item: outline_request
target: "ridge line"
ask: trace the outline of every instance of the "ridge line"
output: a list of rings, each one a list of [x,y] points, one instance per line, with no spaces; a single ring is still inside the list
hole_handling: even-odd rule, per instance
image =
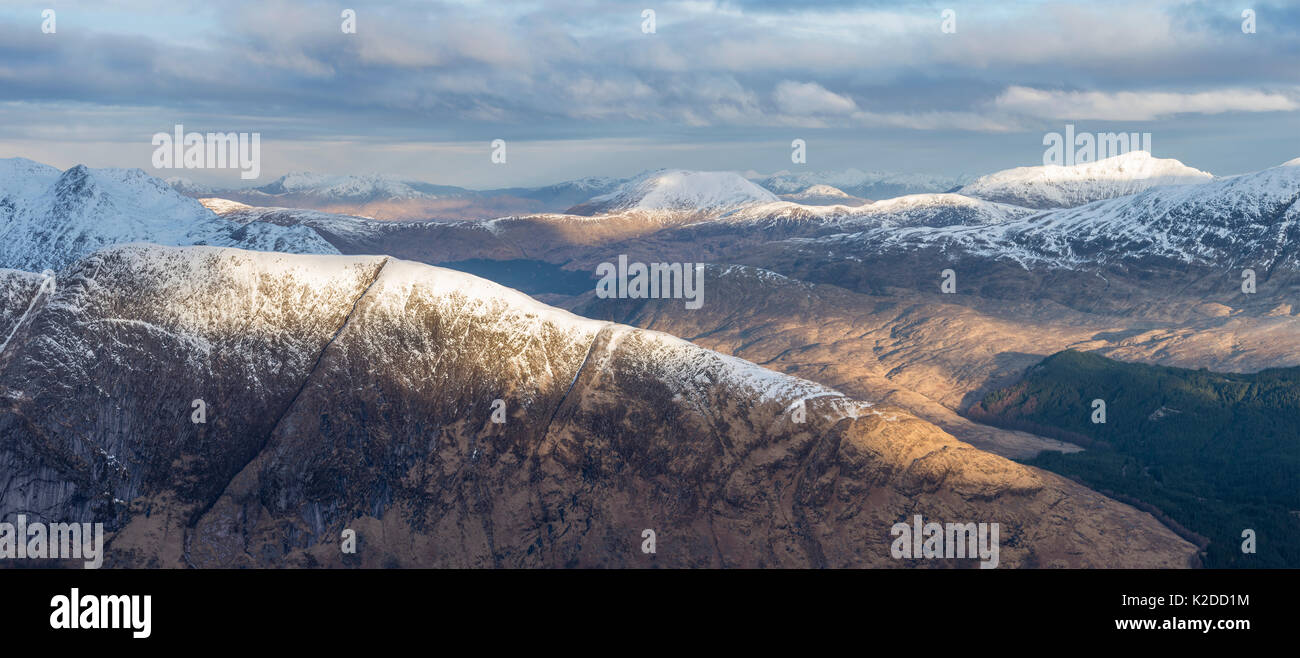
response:
[[[190,531],[197,527],[198,523],[215,505],[229,488],[230,484],[241,473],[264,451],[284,419],[293,408],[320,365],[329,348],[348,326],[360,303],[369,293],[392,258],[385,256],[371,279],[354,300],[343,320],[322,347],[310,369],[306,372],[298,389],[289,400],[263,439],[260,446],[244,464],[231,475],[227,482],[207,504],[197,513],[192,518],[183,530],[185,536],[182,556],[188,564],[192,565],[189,548],[191,538]]]
[[[540,441],[545,441],[551,427],[560,410],[568,399],[571,393],[584,371],[596,345],[606,330],[618,327],[617,323],[607,322],[593,336],[583,360],[579,365],[571,382],[557,403],[551,415],[539,436]]]

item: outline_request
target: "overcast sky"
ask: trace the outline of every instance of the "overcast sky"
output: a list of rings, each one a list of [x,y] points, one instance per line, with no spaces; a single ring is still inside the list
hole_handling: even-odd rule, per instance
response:
[[[380,173],[477,188],[540,184],[591,175],[628,175],[653,167],[762,171],[851,168],[972,175],[1042,161],[1044,133],[1073,122],[1079,131],[1152,132],[1153,152],[1220,175],[1259,170],[1300,156],[1300,3],[1089,1],[1082,2],[614,1],[246,0],[195,3],[181,0],[3,1],[0,13],[0,157],[23,156],[64,168],[76,164],[130,167],[212,183],[239,183],[237,172],[154,170],[150,137],[182,123],[187,131],[259,131],[263,139],[261,185],[288,171]],[[790,141],[807,142],[807,165],[790,163]],[[507,140],[507,163],[490,163],[490,141]],[[350,6],[357,14],[355,35],[342,33],[340,12]],[[42,33],[42,9],[56,10],[56,33]],[[1256,11],[1256,34],[1242,33],[1242,10]],[[945,8],[955,11],[955,34],[941,31]],[[644,33],[642,12],[655,10],[655,33]]]

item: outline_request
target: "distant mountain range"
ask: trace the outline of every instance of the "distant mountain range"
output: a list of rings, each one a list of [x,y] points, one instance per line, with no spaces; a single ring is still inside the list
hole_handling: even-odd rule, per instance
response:
[[[866,171],[849,169],[840,171],[791,172],[783,171],[768,175],[749,174],[750,179],[776,194],[785,195],[805,192],[811,187],[822,185],[835,188],[848,195],[865,199],[885,199],[914,194],[921,194],[951,191],[973,179],[967,176],[944,176],[909,173]]]
[[[197,199],[216,197],[258,206],[293,207],[359,215],[383,219],[477,219],[514,214],[558,212],[612,190],[627,180],[604,177],[590,177],[534,188],[509,188],[478,190],[406,180],[382,175],[339,176],[298,172],[285,175],[266,185],[250,188],[220,189],[196,184],[183,177],[168,178],[166,182],[180,193]]]
[[[585,203],[603,195],[613,194],[624,184],[662,176],[705,175],[711,172],[688,172],[681,170],[651,170],[630,178],[590,177],[538,187],[523,187],[477,190],[408,180],[384,175],[326,175],[304,172],[286,174],[266,185],[249,188],[217,188],[197,184],[185,177],[171,177],[165,181],[180,193],[196,198],[218,197],[259,206],[297,207],[371,216],[382,219],[475,219],[505,214],[562,212],[579,205],[578,214],[587,212]],[[804,195],[790,200],[828,206],[837,201],[853,206],[868,199],[890,198],[910,194],[951,191],[972,178],[865,172],[852,170],[793,173],[785,172],[769,175],[750,174],[748,180],[774,195]]]
[[[630,184],[649,192],[655,179],[676,180],[688,175],[698,181],[713,175],[712,183],[730,185],[741,195],[728,205],[773,200],[721,172],[691,172],[680,170],[651,170],[630,178],[590,177],[541,187],[477,190],[408,180],[382,175],[337,176],[300,172],[287,174],[266,185],[251,188],[219,189],[198,185],[183,177],[168,178],[167,183],[183,194],[196,198],[217,197],[260,206],[298,207],[393,219],[481,219],[506,214],[563,212],[576,206],[576,214],[589,214],[597,207],[607,210],[625,209],[614,196],[638,194],[622,188]],[[976,178],[856,171],[780,172],[768,175],[750,173],[740,176],[781,199],[808,205],[862,205],[869,200],[946,192],[1034,209],[1064,208],[1134,194],[1155,186],[1204,183],[1214,176],[1170,159],[1159,159],[1139,150],[1114,158],[1071,166],[1036,166],[1011,169]],[[708,210],[712,202],[728,202],[722,197],[695,205],[695,210]],[[691,207],[694,198],[676,199],[679,208]],[[493,209],[509,210],[493,216]],[[365,209],[380,211],[368,215]]]
[[[0,264],[23,269],[57,268],[107,244],[145,240],[165,244],[210,244],[301,253],[372,253],[402,242],[401,255],[429,262],[507,256],[584,261],[584,245],[611,244],[654,236],[649,245],[678,251],[714,241],[726,241],[715,257],[733,258],[751,251],[752,227],[764,230],[760,252],[770,265],[811,250],[822,252],[821,264],[872,254],[885,258],[932,250],[958,257],[1072,269],[1157,262],[1260,268],[1264,272],[1300,269],[1295,201],[1300,189],[1300,166],[1290,163],[1251,174],[1216,179],[1176,162],[1137,153],[1071,167],[1022,168],[983,177],[953,193],[911,195],[856,205],[821,203],[838,197],[832,187],[812,187],[817,204],[788,201],[736,173],[659,170],[630,179],[588,179],[531,191],[555,204],[584,196],[568,213],[523,214],[489,221],[379,222],[356,216],[217,201],[206,202],[217,214],[138,170],[94,170],[81,166],[62,172],[25,160],[0,161],[7,170],[0,207],[3,216]],[[254,192],[259,201],[306,195],[321,198],[440,198],[434,190],[368,178],[323,178],[295,174]],[[1068,207],[1040,209],[1047,198]]]

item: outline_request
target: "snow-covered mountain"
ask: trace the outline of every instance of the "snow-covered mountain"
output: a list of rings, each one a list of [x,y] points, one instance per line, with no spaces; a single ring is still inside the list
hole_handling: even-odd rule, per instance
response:
[[[839,171],[825,171],[797,172],[783,171],[768,175],[750,173],[748,178],[768,190],[781,195],[798,193],[816,185],[827,185],[838,189],[849,195],[865,199],[886,199],[899,196],[950,191],[969,181],[970,177],[871,171],[850,169]]]
[[[790,194],[781,194],[780,199],[805,205],[836,205],[859,206],[869,202],[869,200],[852,196],[833,186],[822,184],[818,184],[810,186],[802,191]]]
[[[172,245],[205,244],[300,253],[337,253],[311,229],[303,226],[286,227],[257,223],[243,225],[220,218],[193,199],[181,195],[162,181],[138,169],[92,169],[80,164],[61,173],[55,169],[26,160],[0,160],[0,175],[3,179],[0,195],[0,267],[39,271],[47,268],[56,270],[105,245],[140,241]]]
[[[294,172],[282,176],[269,184],[255,189],[270,196],[299,195],[334,201],[363,202],[380,200],[389,201],[400,201],[465,196],[473,193],[460,187],[435,185],[416,181],[404,180],[380,174],[338,176],[317,174],[309,172]]]
[[[622,241],[641,243],[651,237],[659,249],[693,250],[705,234],[716,243],[712,257],[744,259],[753,241],[789,240],[791,245],[841,244],[847,251],[811,249],[825,259],[854,258],[938,249],[943,253],[1071,268],[1162,259],[1169,263],[1239,264],[1243,267],[1300,266],[1300,225],[1296,200],[1300,193],[1300,161],[1245,175],[1210,179],[1197,184],[1150,185],[1186,168],[1140,154],[1092,167],[1071,168],[1070,180],[1087,185],[1050,189],[1096,190],[1101,177],[1081,178],[1079,172],[1118,171],[1130,177],[1101,186],[1113,193],[1147,184],[1143,191],[1073,207],[1042,210],[955,193],[907,195],[859,205],[810,205],[781,200],[734,173],[665,171],[645,173],[572,210],[572,215],[521,215],[484,222],[383,222],[315,212],[240,208],[225,215],[240,223],[261,222],[313,228],[346,253],[388,253],[435,263],[477,258],[542,258],[565,262],[583,258],[597,245]]]
[[[248,207],[208,200],[221,218],[139,172],[77,168],[63,173],[26,161],[6,161],[5,200],[0,265],[33,269],[64,263],[105,243],[142,240],[168,244],[224,244],[315,253],[384,253],[434,263],[475,259],[530,258],[566,262],[585,259],[599,245],[652,240],[660,249],[691,250],[707,235],[715,258],[740,258],[763,244],[828,245],[818,257],[831,260],[937,249],[942,253],[1072,268],[1127,262],[1197,263],[1249,267],[1300,267],[1300,224],[1296,200],[1300,193],[1300,165],[1296,161],[1252,174],[1214,179],[1174,162],[1138,153],[1058,171],[1030,167],[989,176],[968,188],[989,191],[999,181],[1021,181],[1036,194],[1115,194],[1146,186],[1137,192],[1074,207],[1041,210],[955,193],[908,195],[859,205],[810,205],[784,201],[736,173],[665,170],[644,173],[572,209],[572,214],[523,214],[490,221],[392,222],[315,211]],[[598,178],[582,185],[598,188],[611,182]],[[1196,184],[1154,184],[1183,179],[1204,181]],[[833,190],[815,187],[809,191],[835,197]]]
[[[163,179],[166,184],[183,195],[193,197],[207,196],[214,193],[217,189],[210,186],[198,183],[186,177],[174,176]]]
[[[283,176],[264,186],[229,189],[218,189],[197,184],[185,178],[167,179],[178,192],[194,198],[220,198],[262,207],[310,209],[391,220],[458,219],[487,219],[510,215],[558,212],[615,189],[628,179],[596,176],[572,180],[539,187],[519,187],[473,190],[455,186],[434,184],[382,175],[353,176],[295,172]]]
[[[423,224],[424,222],[413,223],[375,220],[370,218],[306,209],[254,206],[219,198],[204,198],[199,200],[204,207],[225,219],[240,225],[267,224],[288,227],[307,227],[324,236],[374,237],[388,231],[410,224]]]
[[[855,209],[844,217],[847,221],[896,227],[917,226],[939,227],[944,226],[981,226],[1001,224],[1028,216],[1031,212],[1016,206],[977,199],[958,194],[944,193],[910,195],[877,201]]]
[[[846,229],[890,230],[905,227],[981,226],[1001,224],[1035,214],[1031,209],[949,193],[909,195],[856,205],[836,204],[811,204],[793,201],[744,207],[706,221],[710,223],[764,226],[776,224],[804,226],[806,230],[813,232],[835,228]]]
[[[1152,262],[1156,259],[1174,263],[1300,271],[1300,159],[1252,174],[1218,178],[1200,184],[1155,186],[1132,195],[1067,208],[1043,211],[987,226],[920,226],[898,231],[878,224],[859,233],[823,238],[831,242],[847,241],[879,251],[901,252],[933,247],[948,253],[965,253],[983,257],[1071,268],[1125,262]]]
[[[360,204],[380,202],[429,201],[440,199],[474,196],[477,192],[454,186],[438,185],[379,174],[351,175],[332,175],[309,172],[290,172],[263,186],[239,188],[219,188],[198,184],[185,177],[172,177],[165,180],[176,191],[191,197],[217,197],[269,203],[284,202],[289,200],[310,201],[316,203]]]
[[[56,168],[23,158],[0,159],[0,212],[14,212],[14,204],[37,196],[43,192],[59,178],[61,172]]]
[[[1051,165],[1013,168],[981,177],[959,189],[959,193],[992,201],[1040,209],[1073,207],[1096,201],[1131,195],[1156,186],[1206,183],[1214,178],[1211,174],[1189,167],[1174,159],[1155,158],[1145,151],[1133,151],[1126,154],[1091,162],[1067,166]]]
[[[644,173],[622,184],[610,193],[594,197],[585,203],[570,209],[570,213],[587,215],[629,211],[671,211],[699,213],[716,212],[756,204],[770,203],[780,201],[775,195],[733,172],[718,172],[675,170],[658,170]]]
[[[1153,519],[1060,477],[981,451],[894,407],[883,407],[654,331],[582,318],[470,275],[381,256],[304,256],[201,247],[129,245],[102,250],[66,270],[56,291],[14,298],[15,308],[30,309],[0,357],[0,473],[0,518],[22,513],[43,521],[71,518],[106,523],[105,566],[220,567],[363,566],[638,567],[650,559],[636,548],[646,525],[669,529],[673,550],[661,550],[654,564],[667,567],[900,567],[881,528],[921,506],[938,518],[1008,519],[999,560],[1003,567],[1184,567],[1195,550]],[[367,548],[354,558],[337,550],[343,528],[357,529]],[[195,399],[201,399],[207,422],[191,422]]]

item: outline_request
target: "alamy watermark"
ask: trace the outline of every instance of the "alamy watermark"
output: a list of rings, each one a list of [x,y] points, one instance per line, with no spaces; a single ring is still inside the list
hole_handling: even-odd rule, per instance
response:
[[[1066,124],[1064,135],[1057,132],[1050,132],[1045,135],[1042,142],[1048,148],[1044,151],[1043,165],[1071,166],[1126,154],[1131,151],[1144,151],[1152,153],[1152,133],[1136,133],[1116,132],[1100,133],[1076,132],[1074,124]]]
[[[618,266],[608,262],[599,263],[595,272],[600,278],[596,285],[597,298],[666,299],[686,299],[685,308],[692,310],[701,308],[703,303],[704,264],[678,263],[649,263],[634,262],[629,264],[627,255],[618,255]]]
[[[901,522],[893,524],[890,535],[896,537],[891,547],[891,556],[895,559],[930,559],[979,558],[982,570],[996,568],[999,563],[999,523],[924,523],[922,515],[915,515],[911,525]]]
[[[15,523],[0,522],[0,559],[84,559],[84,568],[97,570],[103,563],[103,523],[50,523],[35,522],[29,523],[25,515],[19,514]]]
[[[155,133],[151,143],[156,147],[151,160],[153,167],[159,169],[183,168],[188,169],[241,169],[241,179],[248,180],[257,179],[260,175],[260,133],[212,133],[184,132],[183,125],[174,125],[174,135],[163,132]]]
[[[72,588],[68,595],[55,595],[50,602],[50,607],[54,609],[50,616],[50,627],[56,629],[128,629],[133,631],[133,637],[139,639],[148,638],[151,634],[151,595],[107,595],[81,594],[78,588]]]

